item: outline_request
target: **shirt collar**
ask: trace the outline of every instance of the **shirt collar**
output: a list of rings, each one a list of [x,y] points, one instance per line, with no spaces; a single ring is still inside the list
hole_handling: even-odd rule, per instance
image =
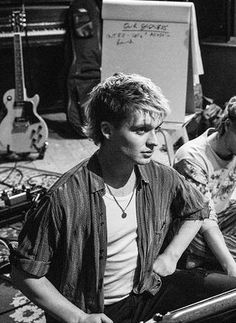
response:
[[[89,160],[88,163],[87,167],[89,171],[90,180],[91,186],[91,192],[94,193],[98,191],[105,190],[105,186],[104,181],[102,175],[102,171],[98,160],[97,151],[92,156]],[[149,179],[147,173],[145,165],[136,165],[135,168],[135,172],[139,182],[149,183]]]
[[[146,167],[145,165],[136,165],[135,169],[136,171],[137,177],[141,180],[139,181],[143,181],[145,183],[149,183],[149,180],[147,172]]]
[[[87,166],[89,172],[89,176],[91,188],[91,192],[94,193],[97,191],[104,190],[105,190],[105,186],[104,181],[102,177],[102,171],[98,160],[98,156],[97,155],[98,151],[96,151],[89,160]]]

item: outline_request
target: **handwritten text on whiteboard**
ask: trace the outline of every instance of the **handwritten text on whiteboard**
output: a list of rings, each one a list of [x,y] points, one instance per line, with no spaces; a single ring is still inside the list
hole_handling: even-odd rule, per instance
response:
[[[170,37],[170,33],[169,26],[167,23],[152,22],[139,22],[135,21],[135,22],[130,21],[128,22],[124,22],[119,32],[110,32],[106,33],[106,38],[109,39],[113,39],[116,43],[117,45],[132,44],[138,39],[153,38],[157,38]]]

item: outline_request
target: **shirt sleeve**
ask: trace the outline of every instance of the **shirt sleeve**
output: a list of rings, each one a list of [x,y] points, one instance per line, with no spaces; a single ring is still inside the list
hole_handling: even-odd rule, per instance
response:
[[[174,165],[175,169],[181,174],[193,185],[202,193],[207,201],[208,201],[209,207],[210,212],[209,219],[217,222],[217,217],[214,205],[214,203],[212,199],[210,190],[209,185],[208,175],[206,171],[201,167],[193,162],[188,160],[183,159]]]
[[[209,218],[210,212],[209,206],[209,202],[199,190],[193,185],[189,182],[180,174],[177,172],[175,173],[176,177],[175,194],[172,201],[171,207],[171,211],[172,217],[174,221],[187,220],[203,220]]]
[[[59,228],[60,224],[59,217],[60,211],[55,209],[55,203],[50,196],[45,196],[38,205],[37,208],[29,210],[26,221],[21,232],[20,232],[18,240],[18,247],[11,251],[10,260],[11,264],[17,268],[37,277],[45,276],[48,271],[51,261],[53,255],[57,250],[59,242]]]

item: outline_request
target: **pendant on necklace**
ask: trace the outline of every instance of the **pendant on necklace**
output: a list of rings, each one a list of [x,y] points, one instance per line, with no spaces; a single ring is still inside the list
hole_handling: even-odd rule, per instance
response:
[[[125,212],[122,213],[122,218],[126,218],[127,217],[127,213]]]

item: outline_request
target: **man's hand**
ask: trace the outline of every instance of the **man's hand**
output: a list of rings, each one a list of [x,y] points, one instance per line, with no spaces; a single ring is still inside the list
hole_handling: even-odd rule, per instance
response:
[[[173,274],[176,269],[177,263],[181,256],[188,246],[199,230],[203,222],[199,220],[187,220],[183,222],[171,241],[162,254],[158,256],[154,263],[153,268],[154,272],[155,272],[161,276],[167,276]]]
[[[165,254],[166,253],[163,253],[158,256],[153,265],[153,271],[159,275],[164,277],[172,274],[175,272],[177,264],[177,262],[175,258]]]
[[[113,323],[113,321],[106,316],[106,315],[102,313],[97,313],[99,314],[85,314],[83,317],[78,323]]]
[[[236,265],[234,262],[234,265],[229,267],[228,269],[227,267],[227,275],[234,277],[236,277]]]
[[[37,305],[46,311],[58,321],[63,322],[90,323],[113,323],[113,321],[106,316],[106,315],[102,313],[92,314],[88,314],[83,311],[63,296],[55,287],[45,276],[37,278],[23,271],[17,269],[16,267],[12,266],[12,271],[11,275],[14,285],[19,289],[30,299]]]

